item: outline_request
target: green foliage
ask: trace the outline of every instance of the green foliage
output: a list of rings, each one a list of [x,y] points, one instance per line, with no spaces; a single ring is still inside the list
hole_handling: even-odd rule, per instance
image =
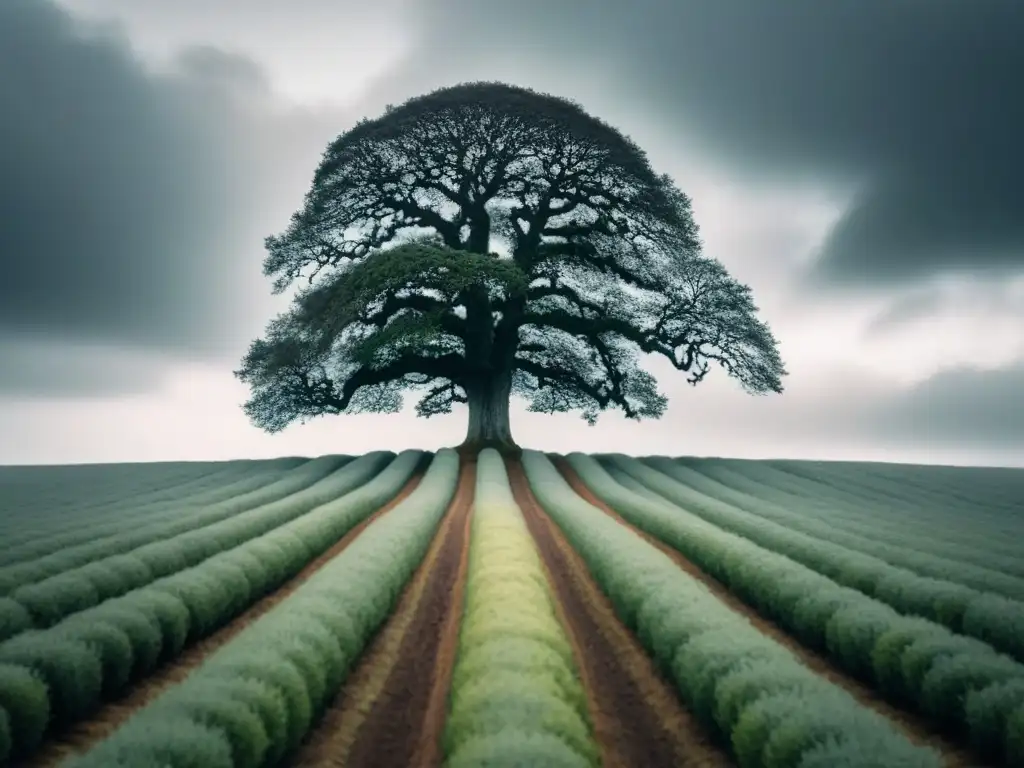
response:
[[[1008,733],[1008,725],[1013,713],[1024,706],[1024,679],[1017,678],[994,685],[976,688],[967,693],[964,704],[972,745],[981,755],[997,759],[1003,755]]]
[[[597,766],[600,758],[591,731],[585,697],[576,670],[571,646],[558,620],[541,561],[532,538],[511,491],[502,457],[492,448],[479,453],[463,619],[450,693],[450,707],[442,739],[446,765],[468,765],[469,755],[506,765],[550,764],[564,754],[574,755],[573,765]],[[553,749],[550,759],[537,751],[545,743]]]
[[[703,519],[704,509],[655,501],[618,485],[593,458],[574,453],[568,459],[593,492],[631,523],[675,548],[744,600],[808,643],[819,644],[838,665],[861,677],[895,703],[910,706],[931,717],[938,726],[976,741],[982,737],[971,729],[978,727],[991,731],[991,716],[973,718],[963,704],[975,693],[1008,680],[1024,679],[1024,666],[977,639],[955,635],[947,628],[921,617],[902,616],[889,606],[841,585],[791,558],[765,549]],[[636,477],[648,480],[647,472],[631,471],[633,463],[617,458],[615,463]],[[1010,700],[992,699],[988,706],[1012,706]],[[658,489],[672,490],[669,480]]]
[[[223,735],[231,746],[232,764],[238,768],[259,768],[263,765],[270,746],[269,739],[262,721],[255,709],[239,699],[216,695],[225,687],[214,680],[206,697],[185,697],[176,699],[171,693],[163,707],[162,716],[165,723],[183,722],[186,728],[192,724],[204,725]]]
[[[594,764],[560,738],[550,733],[533,729],[521,730],[510,727],[495,733],[468,740],[462,744],[458,752],[444,764],[446,768],[478,768],[483,765],[492,768],[530,768],[543,765],[547,768],[589,768]]]
[[[234,756],[230,740],[224,730],[184,717],[177,717],[149,723],[145,732],[130,732],[104,755],[102,766],[106,768],[134,768],[138,766],[158,766],[169,768],[235,768]],[[68,768],[96,765],[87,755],[66,761]]]
[[[804,757],[837,737],[849,755],[871,755],[873,766],[939,766],[942,760],[934,751],[913,746],[887,720],[860,705],[852,696],[806,668],[791,654],[721,602],[709,589],[680,570],[670,558],[578,496],[544,455],[527,450],[522,460],[535,495],[582,557],[621,618],[628,623],[650,652],[661,660],[671,657],[670,676],[682,698],[703,722],[718,729],[742,766],[799,766]],[[591,489],[629,520],[656,536],[673,532],[671,544],[685,539],[688,552],[703,553],[697,563],[717,563],[719,572],[733,546],[757,547],[696,519],[691,525],[676,527],[674,519],[692,520],[680,511],[633,494],[616,484],[594,460],[574,454],[569,459]],[[776,676],[760,690],[752,686],[770,674]],[[671,622],[656,622],[660,613],[673,613]],[[759,582],[760,591],[770,590],[772,582]],[[659,640],[658,633],[664,625],[668,636]],[[780,563],[803,568],[783,557]],[[652,600],[658,609],[646,607]]]
[[[95,709],[100,701],[103,687],[103,664],[100,650],[79,639],[42,631],[29,631],[0,645],[0,665],[13,665],[25,667],[40,677],[46,685],[52,724],[62,725],[75,721]]]
[[[211,765],[274,765],[298,745],[343,682],[348,670],[392,609],[396,597],[421,562],[456,487],[460,460],[452,450],[438,453],[417,489],[281,602],[206,659],[195,673],[138,711],[124,725],[73,764],[82,768],[116,765],[128,755],[158,756],[152,764],[190,766],[210,749]],[[324,536],[321,552],[361,518],[396,494],[418,465],[421,454],[406,451],[369,484],[291,524],[306,523],[298,538]],[[202,743],[189,741],[179,735],[191,731],[209,734]],[[331,614],[347,617],[348,621],[325,617],[325,606],[332,606]]]
[[[33,667],[19,663],[0,662],[0,707],[6,713],[11,733],[11,755],[24,757],[38,747],[49,725],[51,714],[50,700],[44,679]]]
[[[855,602],[859,591],[883,601],[902,613],[921,616],[984,641],[1024,662],[1024,603],[984,593],[962,584],[921,575],[871,555],[833,542],[838,537],[828,524],[807,520],[801,513],[772,511],[770,519],[709,496],[690,485],[702,486],[708,481],[697,473],[667,460],[649,459],[644,462],[617,454],[606,458],[605,462],[657,492],[663,500],[682,507],[713,524],[799,562],[850,588]],[[812,634],[824,625],[820,620],[820,611],[832,614],[841,593],[835,592],[826,596],[816,593],[808,595],[794,616],[796,630],[801,637],[817,647],[823,646],[825,637]],[[1015,584],[1015,580],[1004,577],[1003,582]],[[919,559],[914,561],[914,567],[922,567]]]
[[[0,663],[12,663],[32,669],[46,681],[48,701],[56,723],[71,723],[95,711],[104,697],[122,690],[126,683],[152,671],[160,662],[174,658],[187,642],[200,639],[227,623],[267,592],[295,574],[378,507],[394,497],[420,464],[422,452],[408,450],[380,471],[392,454],[368,454],[325,482],[337,496],[301,515],[257,537],[182,571],[72,615],[48,629],[24,632],[0,645]],[[283,654],[295,665],[303,690],[322,691],[342,675],[337,660],[329,675],[323,668],[334,647],[315,626],[297,633],[292,625],[289,641],[281,641],[275,661]],[[318,665],[310,667],[298,645],[317,645]],[[263,568],[256,554],[278,552],[274,568]],[[4,705],[2,688],[5,682],[0,677],[0,705]],[[327,493],[319,483],[314,494]]]
[[[123,538],[127,532],[169,520],[185,517],[196,510],[250,493],[281,479],[282,474],[303,464],[308,460],[289,458],[276,460],[240,462],[241,468],[229,461],[227,470],[210,473],[191,483],[150,492],[139,497],[132,496],[130,479],[143,474],[137,465],[123,465],[131,468],[128,475],[118,480],[114,502],[82,510],[71,516],[57,514],[35,531],[26,531],[23,520],[17,531],[5,536],[5,548],[0,554],[0,594],[7,594],[18,586],[45,578],[59,571],[44,567],[40,575],[38,561],[63,550],[59,556],[61,569],[68,567],[69,550],[84,544],[94,546],[99,540],[114,537]],[[74,566],[89,562],[95,556],[86,552],[75,558]],[[12,566],[19,566],[29,571],[12,570]],[[89,498],[87,493],[75,498]]]
[[[769,327],[758,319],[750,290],[733,279],[719,262],[703,255],[689,200],[666,175],[657,175],[637,144],[567,100],[499,83],[473,83],[435,91],[356,125],[328,146],[303,205],[284,233],[268,238],[264,270],[279,293],[301,276],[309,280],[289,311],[270,322],[265,338],[253,342],[236,375],[253,388],[244,410],[255,424],[273,433],[293,422],[325,414],[398,411],[404,390],[420,389],[419,415],[444,413],[486,391],[507,401],[510,391],[529,399],[531,409],[542,413],[580,410],[590,423],[611,406],[636,419],[661,416],[667,404],[653,377],[640,366],[641,354],[661,355],[696,385],[717,362],[750,393],[780,392],[785,371]]]
[[[29,629],[33,626],[32,616],[25,607],[16,601],[9,598],[0,597],[0,642]]]
[[[173,509],[166,515],[149,519],[145,525],[126,530],[122,521],[120,533],[94,538],[50,553],[37,559],[0,568],[0,591],[7,594],[34,583],[42,589],[21,592],[36,608],[42,621],[51,623],[61,608],[46,609],[46,604],[52,600],[95,604],[99,599],[114,596],[109,592],[101,592],[97,581],[116,591],[136,588],[158,576],[171,573],[197,561],[189,557],[202,559],[203,548],[191,555],[167,540],[228,520],[237,514],[276,503],[279,507],[290,503],[286,498],[299,494],[347,463],[348,457],[326,456],[307,462],[270,485],[205,506],[189,510]],[[81,587],[46,587],[44,580],[72,573]],[[191,539],[182,540],[193,546],[202,546],[206,537],[193,535]],[[78,596],[65,598],[57,594],[67,588]],[[105,572],[96,579],[89,579],[101,570]]]
[[[11,728],[10,717],[6,711],[0,706],[0,764],[5,764],[9,761],[14,745],[14,737]]]
[[[46,628],[71,615],[154,582],[155,578],[177,573],[283,525],[322,504],[343,495],[367,482],[394,454],[379,451],[358,459],[284,498],[245,510],[235,502],[206,510],[207,514],[192,516],[190,528],[162,540],[150,540],[127,553],[99,559],[13,591],[11,597],[32,613],[36,627]],[[169,582],[156,580],[155,587],[182,596],[193,612],[189,625],[195,636],[203,636],[221,624],[225,615],[233,615],[265,591],[268,581],[259,562],[243,554],[213,562],[204,571],[188,574]],[[155,525],[148,531],[92,549],[97,558],[105,551],[149,539],[162,531]],[[161,529],[171,535],[182,526],[179,522]],[[306,482],[313,477],[308,470],[301,475]],[[259,580],[255,592],[250,578]],[[338,465],[335,460],[321,466]]]
[[[86,644],[99,659],[102,665],[102,694],[110,698],[122,692],[129,682],[134,666],[134,658],[131,640],[128,633],[113,623],[91,620],[87,622],[76,622],[61,626],[54,634],[57,638],[62,636]]]

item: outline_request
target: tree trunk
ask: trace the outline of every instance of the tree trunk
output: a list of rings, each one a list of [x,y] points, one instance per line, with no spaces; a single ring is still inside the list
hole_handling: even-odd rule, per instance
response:
[[[467,387],[467,398],[469,410],[468,428],[464,442],[458,447],[461,454],[472,456],[487,447],[495,448],[504,454],[518,455],[522,451],[512,439],[510,427],[509,412],[511,385],[511,372],[484,379]]]

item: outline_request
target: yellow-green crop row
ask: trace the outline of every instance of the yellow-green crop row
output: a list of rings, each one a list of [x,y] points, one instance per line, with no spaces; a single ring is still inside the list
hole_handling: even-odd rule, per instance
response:
[[[872,765],[876,768],[936,768],[943,763],[936,751],[912,745],[887,719],[858,703],[850,694],[808,669],[788,649],[766,636],[681,569],[664,553],[578,496],[543,454],[526,450],[522,459],[533,493],[577,551],[625,624],[631,628],[697,717],[729,744],[741,768],[829,768]],[[610,483],[639,504],[655,504],[615,484],[594,459],[584,466],[578,460],[573,465],[598,496],[605,496],[603,484]]]
[[[151,768],[155,766],[201,766],[205,768],[268,768],[279,764],[298,746],[339,690],[366,646],[394,608],[403,588],[425,556],[457,486],[460,459],[451,449],[439,451],[415,491],[369,527],[344,550],[281,602],[219,649],[185,679],[143,707],[108,738],[83,755],[66,763],[69,768]]]
[[[206,637],[298,573],[307,563],[324,552],[379,507],[395,497],[420,465],[424,453],[406,450],[383,468],[392,454],[376,452],[356,460],[345,468],[351,474],[360,474],[367,483],[276,528],[188,568],[73,615],[46,630],[30,630],[0,644],[0,706],[10,721],[13,740],[10,749],[15,758],[32,753],[50,728],[66,726],[91,714],[105,701],[121,695],[131,682],[143,678],[160,664],[174,659],[188,643]]]
[[[567,458],[591,491],[629,522],[677,550],[764,615],[813,648],[821,650],[840,667],[865,680],[898,705],[916,707],[944,731],[970,740],[980,752],[1014,766],[1024,764],[1024,743],[1020,738],[1024,722],[1024,666],[979,640],[954,634],[946,627],[920,617],[904,616],[888,605],[833,580],[793,559],[719,527],[675,504],[645,498],[616,483],[594,458],[574,453]],[[628,462],[615,462],[628,470]]]
[[[591,730],[585,696],[577,672],[572,649],[558,619],[544,569],[522,514],[512,494],[503,462],[498,452],[488,448],[479,455],[463,618],[450,695],[450,707],[443,738],[446,768],[541,765],[550,767],[589,768],[600,762]]]

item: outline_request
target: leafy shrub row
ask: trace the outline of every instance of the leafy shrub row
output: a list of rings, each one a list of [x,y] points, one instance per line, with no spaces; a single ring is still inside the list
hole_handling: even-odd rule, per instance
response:
[[[291,459],[260,462],[254,467],[214,473],[200,485],[193,483],[183,486],[118,499],[116,503],[89,508],[76,508],[61,514],[55,513],[34,531],[22,530],[18,536],[5,536],[6,548],[0,557],[0,566],[4,567],[27,560],[37,559],[69,547],[121,533],[129,528],[151,524],[256,490],[281,478],[284,472],[299,466],[304,461]]]
[[[597,766],[600,758],[591,731],[585,696],[577,673],[572,649],[558,620],[542,564],[527,526],[512,494],[502,458],[494,449],[486,449],[479,454],[464,613],[450,696],[450,708],[443,738],[446,768],[489,765]]]
[[[0,644],[0,706],[18,726],[12,728],[14,754],[30,754],[49,727],[63,727],[94,712],[104,699],[120,694],[129,682],[142,678],[160,664],[176,657],[187,644],[209,635],[288,580],[381,505],[395,496],[416,470],[424,455],[418,451],[405,451],[369,483],[263,535],[145,587],[76,614],[46,630],[32,630]]]
[[[184,466],[121,464],[91,466],[73,465],[42,467],[3,467],[0,471],[0,535],[15,541],[32,534],[30,530],[23,534],[16,530],[24,526],[45,528],[50,527],[78,511],[117,505],[134,498],[143,499],[178,488],[188,489],[206,484],[228,471],[237,471],[240,462],[216,462],[212,463],[189,463]],[[32,516],[27,523],[24,512]]]
[[[715,733],[728,743],[742,768],[871,765],[880,768],[942,765],[938,754],[912,745],[886,719],[859,704],[851,695],[804,667],[790,651],[764,635],[715,597],[705,586],[679,569],[669,557],[576,495],[543,453],[526,451],[522,458],[533,492],[588,565],[597,583],[611,600],[621,619],[633,630],[694,713]],[[592,458],[583,468],[583,480],[602,497],[614,482]]]
[[[29,611],[35,627],[46,628],[75,613],[144,586],[157,579],[195,565],[206,559],[280,526],[312,509],[362,486],[380,471],[395,456],[387,451],[370,454],[349,464],[310,487],[292,496],[165,539],[145,544],[129,552],[95,560],[85,565],[15,590],[9,597]]]
[[[1024,595],[1024,563],[1020,562],[1021,546],[1013,543],[1000,550],[1000,540],[978,522],[978,509],[960,509],[953,517],[932,507],[928,512],[908,512],[906,508],[860,498],[825,484],[764,466],[726,465],[702,461],[686,463],[685,467],[696,475],[687,474],[684,481],[701,491],[771,518],[780,509],[798,513],[803,523],[813,527],[812,534],[824,526],[837,533],[842,532],[852,547],[867,540],[872,553],[926,575],[950,580],[1013,597]],[[665,463],[660,459],[649,464],[665,472],[668,466],[683,467],[683,462]],[[970,564],[965,570],[960,564]]]
[[[81,757],[66,764],[77,768],[131,766],[202,766],[206,768],[254,768],[279,764],[284,756],[297,747],[344,682],[364,648],[392,610],[402,590],[425,554],[456,488],[460,461],[454,451],[444,450],[436,455],[420,485],[410,496],[365,530],[354,542],[284,600],[207,659],[194,673],[143,708],[107,739]],[[404,453],[395,464],[409,459]]]
[[[658,493],[668,501],[723,529],[736,533],[751,541],[803,564],[839,583],[878,599],[904,613],[923,617],[986,642],[1024,661],[1024,604],[997,595],[987,594],[953,582],[925,577],[865,553],[854,551],[829,540],[827,532],[823,530],[821,537],[809,535],[696,492],[668,476],[634,459],[617,455],[608,460]]]
[[[35,559],[6,567],[0,569],[0,595],[8,595],[24,585],[31,584],[102,558],[125,553],[147,544],[162,541],[182,533],[226,519],[241,512],[272,503],[289,508],[301,502],[303,491],[313,491],[316,482],[321,481],[344,464],[342,457],[328,456],[313,460],[287,474],[279,480],[256,490],[192,511],[172,510],[158,519],[136,528],[107,535],[110,531],[94,531],[94,538]]]
[[[979,750],[990,754],[1007,744],[1017,710],[1024,704],[1024,689],[1012,688],[1008,693],[997,695],[991,692],[1008,681],[1024,682],[1024,666],[976,639],[955,635],[945,627],[925,619],[900,615],[891,607],[853,589],[847,588],[798,562],[717,527],[679,507],[646,499],[615,483],[595,459],[575,453],[568,459],[590,489],[625,519],[679,551],[758,610],[808,645],[826,653],[837,665],[875,685],[889,699],[899,704],[914,706],[945,730],[969,738]]]
[[[854,494],[856,498],[870,497],[883,503],[898,502],[903,509],[921,511],[930,518],[938,513],[952,522],[964,523],[962,512],[969,511],[980,517],[981,525],[1013,523],[1013,518],[1005,514],[1010,511],[1015,517],[1024,484],[1024,474],[1013,468],[961,467],[934,467],[931,481],[922,486],[913,482],[914,477],[921,478],[924,467],[911,465],[895,465],[883,474],[870,470],[884,465],[869,465],[867,470],[834,467],[832,462],[812,462],[772,461],[772,467],[790,475],[802,476],[828,486],[843,494]],[[1011,494],[1000,502],[998,473],[1011,482],[1002,487]],[[962,491],[969,487],[967,495],[942,491],[951,483]],[[964,527],[970,531],[974,520]]]

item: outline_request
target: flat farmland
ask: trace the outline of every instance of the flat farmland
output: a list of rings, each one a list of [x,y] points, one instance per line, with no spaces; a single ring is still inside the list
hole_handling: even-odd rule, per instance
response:
[[[1024,765],[1024,470],[860,463],[539,453],[504,458],[490,448],[471,458],[447,450],[243,461],[0,468],[0,765],[107,767],[452,766],[839,768]]]

